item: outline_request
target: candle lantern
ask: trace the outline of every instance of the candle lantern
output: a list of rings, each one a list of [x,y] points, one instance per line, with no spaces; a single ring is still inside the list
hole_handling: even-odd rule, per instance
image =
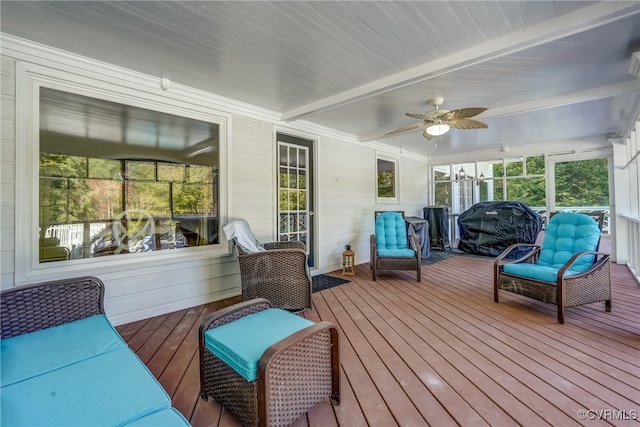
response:
[[[342,255],[343,261],[343,268],[342,275],[355,275],[355,253],[351,249],[350,245],[346,245],[345,250]]]

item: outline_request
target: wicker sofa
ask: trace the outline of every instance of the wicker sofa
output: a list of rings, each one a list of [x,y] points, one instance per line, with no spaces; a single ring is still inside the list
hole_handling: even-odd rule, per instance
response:
[[[0,319],[1,325],[0,348],[0,402],[1,408],[0,425],[13,426],[189,426],[188,422],[172,407],[170,398],[155,378],[119,335],[106,317],[103,309],[104,287],[101,281],[93,277],[83,277],[10,289],[0,292]]]

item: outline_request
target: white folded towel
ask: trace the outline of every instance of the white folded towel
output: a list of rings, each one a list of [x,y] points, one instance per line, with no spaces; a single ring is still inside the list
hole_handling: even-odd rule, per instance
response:
[[[235,239],[237,245],[238,245],[247,253],[253,253],[262,251],[266,251],[262,245],[254,236],[247,221],[243,219],[233,219],[222,228],[228,240]]]

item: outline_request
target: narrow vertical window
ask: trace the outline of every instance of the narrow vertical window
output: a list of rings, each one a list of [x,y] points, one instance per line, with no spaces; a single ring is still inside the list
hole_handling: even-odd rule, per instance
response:
[[[377,198],[385,200],[397,200],[397,161],[398,160],[378,157],[377,160]]]

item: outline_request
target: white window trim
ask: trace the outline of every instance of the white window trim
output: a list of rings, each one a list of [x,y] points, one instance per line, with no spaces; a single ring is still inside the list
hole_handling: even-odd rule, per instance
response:
[[[91,71],[79,66],[73,73],[52,67],[17,61],[16,72],[16,192],[16,219],[16,232],[15,255],[15,281],[17,285],[38,281],[87,274],[108,274],[129,268],[145,269],[228,255],[232,252],[221,227],[226,221],[230,207],[228,145],[231,138],[231,115],[208,107],[205,94],[185,87],[172,87],[170,92],[163,91],[156,79],[114,67],[106,67],[102,64]],[[42,86],[182,116],[218,124],[220,129],[219,154],[219,244],[174,250],[158,251],[120,256],[94,258],[51,263],[40,263],[38,255],[39,163],[39,90]]]
[[[375,160],[375,189],[376,203],[397,203],[401,200],[399,195],[400,189],[399,158],[385,154],[376,153]],[[382,197],[378,195],[378,186],[377,182],[378,174],[378,160],[382,160],[392,162],[394,165],[394,191],[395,197]]]

